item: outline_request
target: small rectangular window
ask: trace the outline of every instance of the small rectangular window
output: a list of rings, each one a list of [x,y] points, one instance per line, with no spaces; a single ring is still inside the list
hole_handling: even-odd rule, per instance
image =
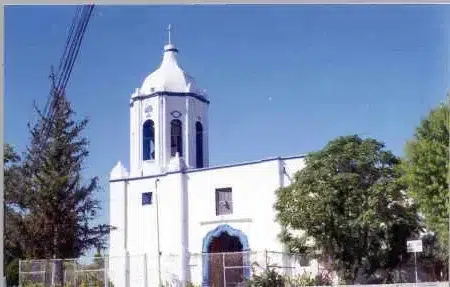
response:
[[[216,189],[216,215],[220,215],[231,214],[233,213],[232,190],[231,188],[230,188],[218,188],[220,189]]]
[[[152,203],[152,192],[144,192],[146,193],[142,193],[142,205],[151,205]]]

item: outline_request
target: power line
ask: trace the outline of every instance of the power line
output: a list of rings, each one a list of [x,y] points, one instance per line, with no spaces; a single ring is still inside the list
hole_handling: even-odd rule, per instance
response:
[[[43,115],[46,117],[47,121],[44,121],[43,125],[41,128],[41,146],[39,147],[42,151],[43,146],[47,141],[51,128],[52,122],[50,122],[54,115],[59,102],[60,98],[65,92],[66,87],[69,81],[72,71],[80,50],[82,41],[84,36],[94,8],[94,5],[87,5],[82,8],[78,7],[75,12],[65,45],[64,50],[59,63],[58,69],[56,72],[52,69],[50,77],[52,84],[50,93],[45,106]]]
[[[67,57],[68,49],[71,43],[71,39],[73,38],[74,30],[76,24],[79,20],[81,9],[80,7],[77,7],[74,17],[73,16],[71,27],[70,27],[64,50],[64,51],[60,59],[58,69],[55,74],[55,72],[53,66],[51,66],[51,73],[49,79],[50,77],[51,83],[51,90],[48,97],[44,110],[44,115],[47,115],[49,112],[49,107],[52,100],[54,96],[54,91],[56,90],[56,86],[55,84],[57,80],[55,79],[60,78],[60,77],[65,60]]]
[[[71,26],[69,30],[69,35],[66,41],[66,42],[63,54],[62,54],[57,72],[57,75],[59,75],[61,71],[65,57],[66,57],[73,33],[74,30],[78,19],[79,19],[81,11],[81,7],[77,7],[75,14],[75,15],[73,18]]]

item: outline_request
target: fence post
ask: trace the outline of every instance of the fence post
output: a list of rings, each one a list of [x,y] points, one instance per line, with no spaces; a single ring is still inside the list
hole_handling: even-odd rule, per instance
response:
[[[268,264],[269,266],[268,261],[268,254],[267,249],[264,250],[265,260],[265,269],[267,272],[268,268]]]
[[[130,258],[129,253],[130,252],[126,251],[125,256],[125,287],[130,287]]]
[[[50,260],[51,264],[50,262],[51,266],[51,286],[55,286],[56,285],[55,278],[55,262]]]
[[[22,260],[19,260],[19,282],[18,282],[20,287],[21,285],[22,287],[22,280],[23,282],[22,275]],[[6,281],[4,285],[5,287],[6,285]]]
[[[74,276],[75,286],[79,286],[77,285],[78,281],[77,283],[78,279],[78,267],[77,269],[78,265],[77,262],[75,262],[74,267]]]
[[[225,253],[222,253],[223,269],[224,287],[228,286],[226,284],[226,272],[225,257]]]
[[[108,275],[109,269],[109,256],[104,256],[104,262],[103,260],[104,268],[104,286],[107,287],[109,286],[109,273]]]
[[[147,253],[144,253],[143,261],[144,273],[144,287],[147,287],[148,285],[148,276],[147,271],[148,273],[147,264]]]
[[[44,275],[43,279],[44,281],[44,285],[48,283],[49,279],[48,281],[48,273],[47,275],[48,267],[48,262],[47,260],[43,261],[45,262],[44,267]]]

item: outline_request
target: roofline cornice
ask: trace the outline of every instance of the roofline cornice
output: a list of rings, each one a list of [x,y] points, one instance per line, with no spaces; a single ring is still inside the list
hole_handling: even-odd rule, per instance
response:
[[[306,154],[299,155],[286,157],[274,157],[260,160],[243,162],[231,164],[222,165],[203,168],[192,168],[183,170],[171,171],[158,174],[143,176],[128,177],[121,179],[109,179],[109,182],[117,182],[126,181],[126,182],[144,179],[158,178],[173,174],[184,173],[193,173],[197,172],[213,170],[229,168],[242,166],[253,165],[274,161],[278,161],[280,160],[284,161],[286,160],[301,159],[306,157]]]
[[[138,100],[142,100],[144,99],[151,98],[159,96],[181,97],[191,97],[201,101],[209,105],[210,101],[206,98],[203,96],[196,93],[181,93],[177,92],[159,91],[161,92],[156,92],[151,94],[143,95],[139,95],[131,98],[130,105],[133,105],[134,102]]]

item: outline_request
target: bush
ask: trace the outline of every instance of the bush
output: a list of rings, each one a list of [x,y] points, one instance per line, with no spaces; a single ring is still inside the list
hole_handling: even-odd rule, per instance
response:
[[[330,276],[325,273],[320,273],[313,277],[311,273],[304,273],[300,275],[293,277],[286,277],[280,274],[272,268],[269,268],[260,274],[252,273],[254,274],[251,279],[247,280],[245,286],[250,287],[291,287],[314,286],[328,286],[332,285],[332,281]]]
[[[309,273],[303,273],[302,275],[295,277],[291,278],[287,278],[287,279],[289,286],[293,286],[297,287],[304,286],[314,286],[316,285],[316,281],[314,277]]]
[[[286,285],[285,278],[274,270],[275,269],[268,269],[260,275],[254,275],[251,279],[246,282],[246,286],[251,287],[275,287],[273,286],[281,287],[285,287]]]
[[[316,275],[315,280],[315,285],[324,286],[331,286],[332,284],[332,279],[328,273],[320,273]]]

